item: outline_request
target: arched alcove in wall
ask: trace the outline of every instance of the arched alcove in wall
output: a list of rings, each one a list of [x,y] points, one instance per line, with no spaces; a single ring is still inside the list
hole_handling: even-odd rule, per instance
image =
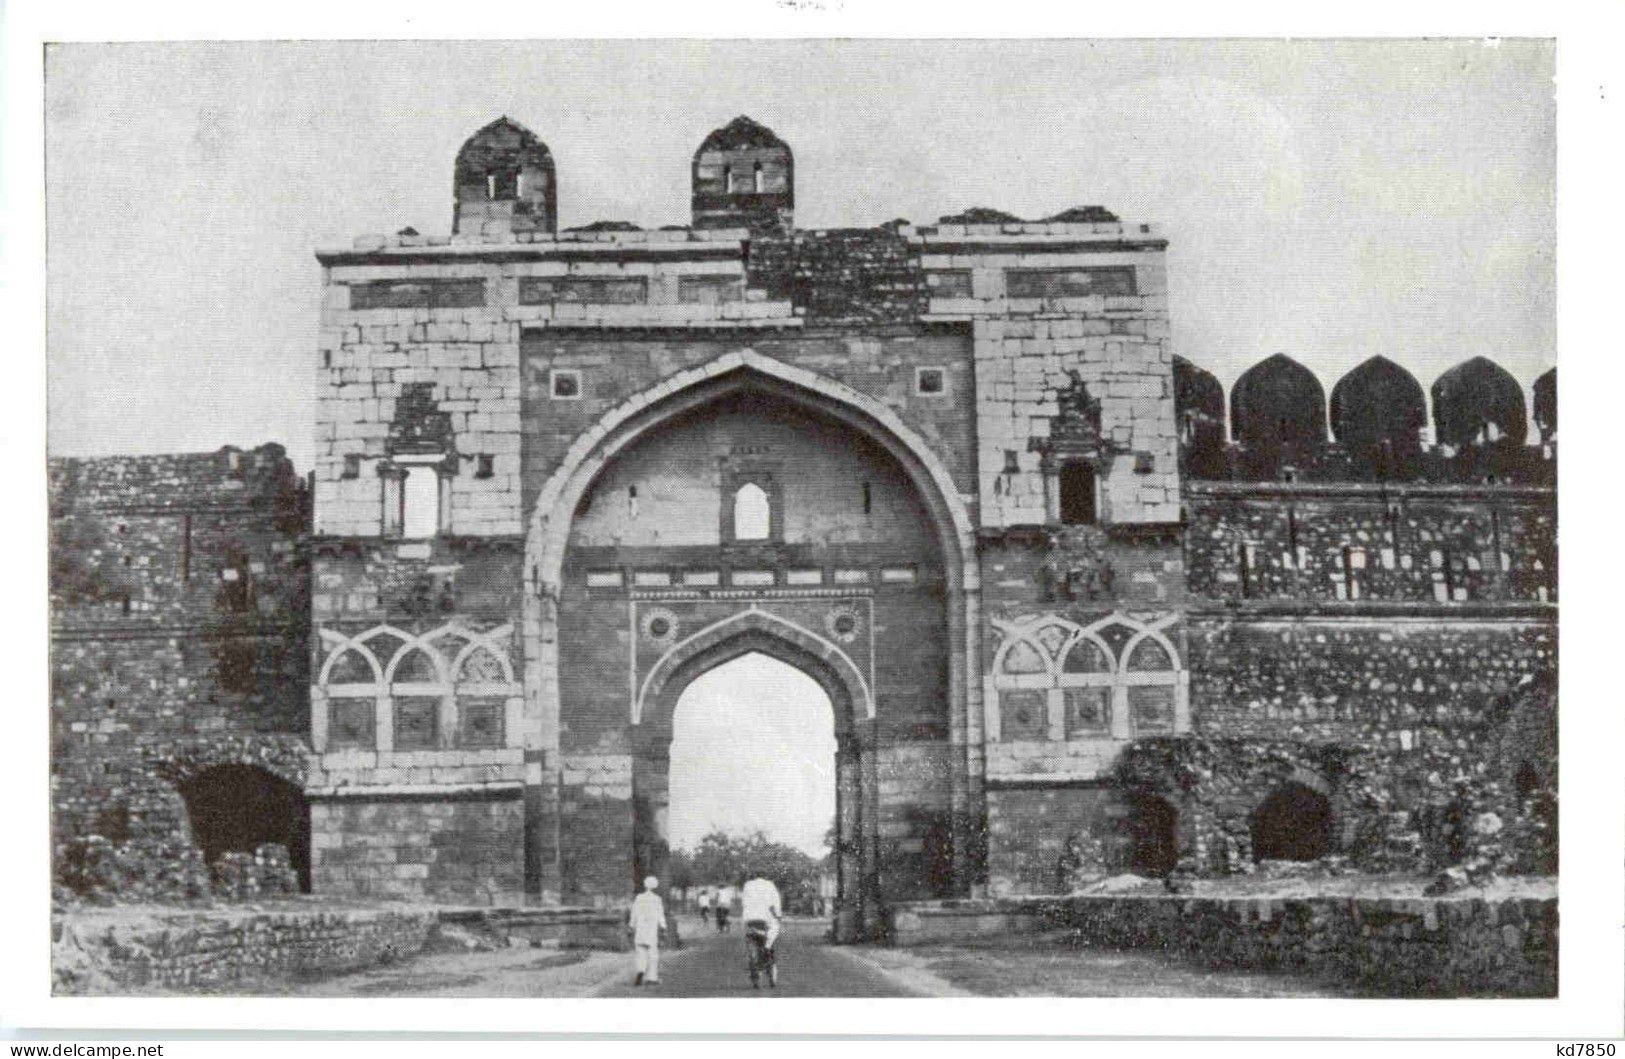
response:
[[[178,785],[191,825],[194,841],[202,852],[206,863],[212,864],[225,852],[253,854],[262,843],[275,843],[286,848],[302,890],[310,890],[310,828],[309,807],[300,788],[266,770],[249,765],[228,763],[202,769]]]
[[[1301,783],[1289,782],[1278,787],[1267,796],[1254,813],[1252,824],[1253,853],[1256,860],[1315,860],[1333,852],[1333,811],[1327,796]]]

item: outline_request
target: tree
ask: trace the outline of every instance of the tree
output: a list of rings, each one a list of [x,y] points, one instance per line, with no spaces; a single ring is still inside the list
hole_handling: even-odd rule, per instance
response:
[[[705,835],[692,851],[674,851],[671,862],[675,865],[679,857],[684,858],[691,873],[691,885],[733,885],[743,878],[760,876],[775,882],[787,907],[807,903],[817,895],[822,866],[819,860],[792,846],[770,840],[760,830],[744,836],[734,836],[719,830]]]

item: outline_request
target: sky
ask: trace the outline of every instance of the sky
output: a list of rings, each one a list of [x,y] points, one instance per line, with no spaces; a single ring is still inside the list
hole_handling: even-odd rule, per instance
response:
[[[803,227],[868,226],[901,217],[923,224],[973,205],[1039,218],[1079,204],[1103,204],[1128,221],[1160,223],[1167,235],[1174,349],[1231,384],[1244,368],[1277,351],[1298,357],[1330,387],[1346,369],[1379,352],[1408,367],[1426,387],[1445,369],[1475,354],[1495,358],[1526,386],[1555,361],[1553,46],[1516,41],[809,41],[290,42],[54,45],[46,59],[48,443],[55,456],[195,450],[278,441],[306,469],[312,452],[319,271],[312,250],[411,225],[427,235],[450,230],[452,158],[467,135],[505,113],[548,142],[558,165],[560,226],[623,218],[649,227],[688,221],[689,158],[706,133],[744,112],[775,129],[796,152],[796,222]]]
[[[692,849],[712,829],[743,836],[759,829],[770,838],[821,857],[828,852],[824,839],[835,818],[835,745],[833,709],[826,693],[811,677],[776,659],[753,652],[705,672],[686,688],[675,709],[670,758],[668,840],[672,848]]]

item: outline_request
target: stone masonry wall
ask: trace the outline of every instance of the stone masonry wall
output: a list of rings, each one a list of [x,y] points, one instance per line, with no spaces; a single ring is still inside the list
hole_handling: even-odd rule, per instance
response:
[[[1344,484],[1311,486],[1196,483],[1185,489],[1185,556],[1192,595],[1229,600],[1465,602],[1556,602],[1557,580],[1555,493],[1550,490],[1507,486],[1425,486]]]
[[[521,902],[524,879],[524,806],[517,783],[509,789],[461,797],[427,794],[414,797],[354,795],[321,798],[312,803],[313,888],[316,892],[374,898],[411,898],[489,904]]]
[[[1436,619],[1243,621],[1203,615],[1192,619],[1190,632],[1193,715],[1197,729],[1205,733],[1349,742],[1404,750],[1432,738],[1483,725],[1490,704],[1525,678],[1555,673],[1555,624],[1531,620],[1453,622]]]
[[[98,995],[177,991],[190,993],[209,988],[245,991],[256,986],[359,970],[419,953],[437,924],[434,910],[294,910],[274,912],[179,913],[131,920],[127,915],[89,912],[61,917],[53,925],[53,992],[59,995]]]
[[[1054,520],[1040,453],[1060,410],[1055,396],[1076,375],[1101,404],[1101,431],[1118,451],[1102,475],[1101,506],[1105,520],[1123,523],[1177,522],[1179,485],[1163,251],[1167,245],[1148,225],[1096,224],[944,224],[915,230],[931,290],[928,319],[964,319],[974,321],[979,490],[982,526],[1039,525]]]
[[[53,820],[59,881],[158,898],[189,896],[209,883],[178,788],[220,765],[247,765],[291,784],[302,779],[307,709],[300,689],[310,682],[306,635],[310,618],[307,565],[299,546],[307,524],[307,496],[279,445],[254,450],[144,457],[51,460],[52,553],[52,736]],[[278,836],[300,832],[298,820],[265,823]]]
[[[898,910],[894,939],[901,945],[946,943],[960,938],[1065,929],[1077,943],[1094,948],[1155,949],[1213,968],[1290,971],[1354,984],[1377,996],[1550,997],[1557,995],[1557,902],[1555,898],[1358,898],[1336,897],[1238,898],[1122,895],[925,904]]]

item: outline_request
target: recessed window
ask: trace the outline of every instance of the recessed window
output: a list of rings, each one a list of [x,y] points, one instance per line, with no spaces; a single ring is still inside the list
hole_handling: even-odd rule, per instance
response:
[[[672,583],[672,576],[670,571],[660,570],[646,570],[634,572],[634,586],[639,587],[670,587]]]
[[[331,700],[329,704],[328,729],[328,748],[372,748],[375,742],[374,701],[369,699],[348,698]]]
[[[432,748],[438,743],[438,702],[433,699],[419,698],[395,699],[393,719],[393,746],[399,750],[425,749]]]
[[[684,585],[690,587],[715,587],[720,585],[720,572],[715,570],[689,570],[683,572],[682,579]]]
[[[947,383],[945,370],[939,367],[918,367],[916,371],[916,382],[915,389],[917,394],[923,396],[940,396],[945,394],[947,389]]]
[[[344,455],[341,475],[342,479],[356,479],[360,477],[361,459],[360,455]]]
[[[405,467],[402,485],[402,535],[412,540],[435,536],[439,530],[440,512],[440,483],[438,470],[432,466],[418,465]]]
[[[746,483],[737,490],[734,497],[734,539],[739,540],[765,540],[770,537],[771,515],[768,495],[762,488],[754,483]]]
[[[622,586],[623,582],[622,572],[618,570],[596,570],[587,572],[587,583],[589,587],[604,588],[617,588]]]
[[[770,570],[736,570],[731,573],[730,578],[732,585],[739,587],[762,587],[774,585],[774,573]]]
[[[763,193],[765,185],[762,164],[758,162],[754,164],[753,175],[753,190],[757,193]]]
[[[870,579],[870,572],[866,569],[837,569],[834,573],[834,579],[837,584],[860,584],[867,583]]]
[[[1063,524],[1094,524],[1097,518],[1096,477],[1093,467],[1083,461],[1068,461],[1062,465],[1059,476],[1060,508],[1060,519]]]
[[[818,585],[822,583],[822,569],[807,568],[805,569],[791,569],[786,572],[786,584],[794,586]]]
[[[558,400],[572,400],[579,399],[582,393],[580,371],[568,369],[553,369],[550,375],[550,392],[553,399]]]
[[[505,742],[505,713],[503,703],[492,701],[473,701],[459,703],[461,727],[459,744],[466,747],[499,747]]]
[[[494,477],[494,457],[490,454],[481,454],[477,456],[475,477],[479,479],[488,479]]]
[[[882,583],[899,584],[913,584],[916,579],[916,568],[912,566],[903,566],[899,567],[884,567],[881,571],[881,579]]]

